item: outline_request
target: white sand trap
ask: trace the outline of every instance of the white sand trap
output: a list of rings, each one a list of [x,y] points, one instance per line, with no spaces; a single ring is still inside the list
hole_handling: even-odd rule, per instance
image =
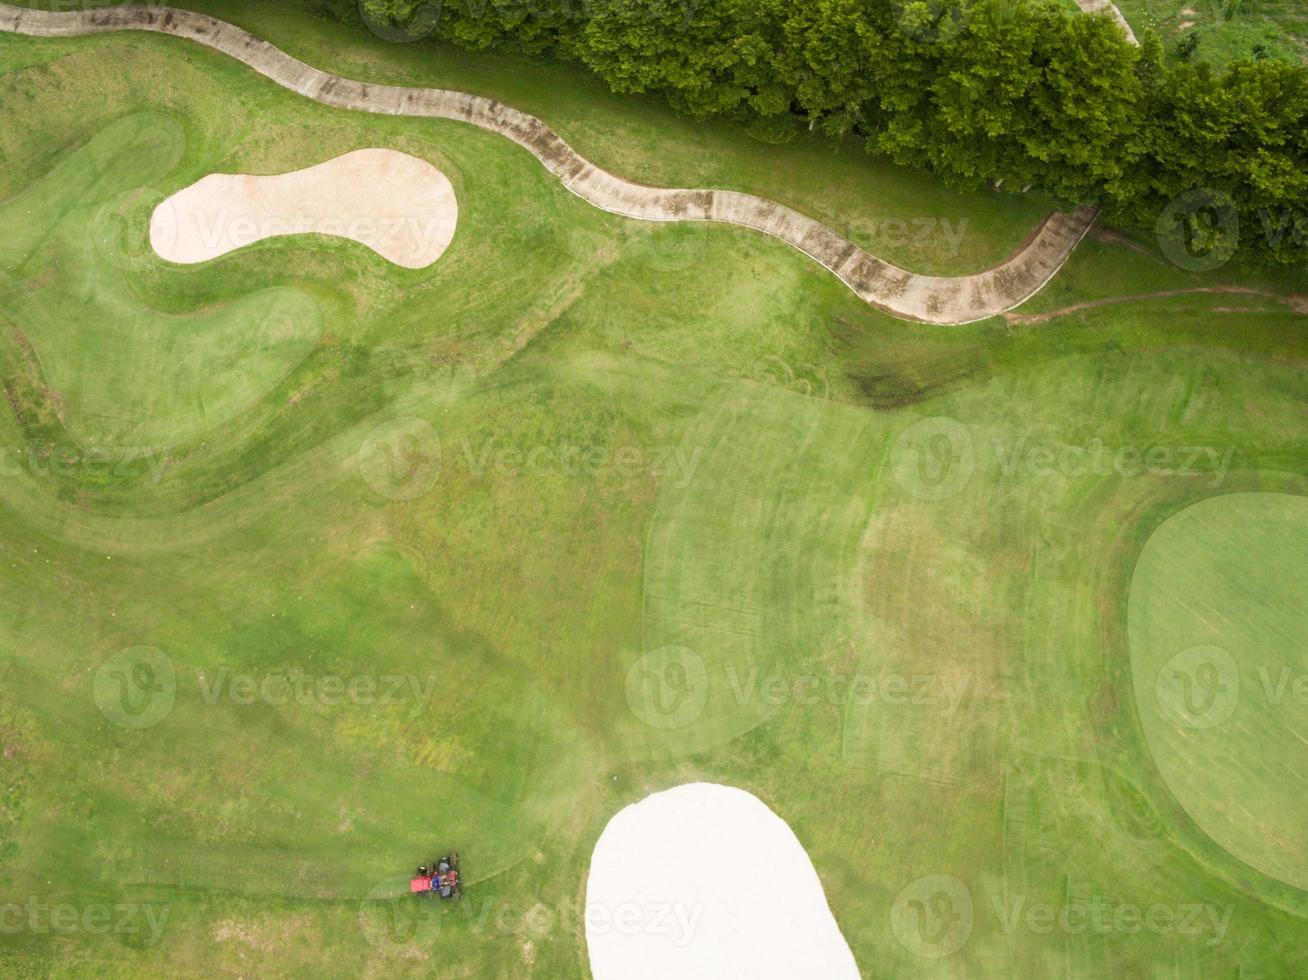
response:
[[[822,885],[802,845],[785,822],[751,793],[725,786],[696,782],[658,793],[620,811],[607,825],[595,847],[587,886],[586,935],[594,980],[794,980],[800,978],[859,980],[858,967],[828,907]]]
[[[162,258],[179,263],[203,262],[269,237],[313,233],[349,238],[363,244],[391,262],[407,268],[421,268],[435,262],[450,243],[457,223],[457,204],[452,185],[443,173],[422,159],[390,149],[370,148],[350,152],[306,169],[269,176],[211,174],[167,198],[152,213],[150,228],[151,245]]]

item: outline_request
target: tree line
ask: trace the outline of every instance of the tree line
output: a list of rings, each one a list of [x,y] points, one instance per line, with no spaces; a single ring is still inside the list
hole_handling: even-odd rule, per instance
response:
[[[1308,260],[1308,67],[1269,59],[1238,62],[1221,69],[1166,53],[1156,34],[1145,32],[1137,48],[1108,17],[1083,15],[1053,0],[613,0],[302,0],[318,12],[366,22],[376,33],[402,40],[429,36],[470,49],[504,49],[579,61],[617,93],[660,92],[682,114],[740,121],[760,140],[782,142],[806,128],[837,139],[851,138],[901,164],[928,169],[959,190],[1001,185],[1008,190],[1040,189],[1067,206],[1098,201],[1116,223],[1153,230],[1162,221],[1196,253],[1226,247],[1235,227],[1242,253],[1270,265]]]

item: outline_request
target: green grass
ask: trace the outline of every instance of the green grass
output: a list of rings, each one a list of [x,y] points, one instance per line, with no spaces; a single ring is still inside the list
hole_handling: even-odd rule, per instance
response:
[[[1197,58],[1221,65],[1237,59],[1253,58],[1261,49],[1264,56],[1301,61],[1308,57],[1308,11],[1296,0],[1245,0],[1236,12],[1229,12],[1227,0],[1120,0],[1117,5],[1137,33],[1154,29],[1169,47],[1175,46],[1184,36],[1192,34],[1198,38]]]
[[[1203,762],[1180,743],[1161,759],[1139,690],[1127,609],[1155,528],[1196,502],[1231,490],[1304,494],[1307,337],[1283,287],[1226,270],[1197,277],[1125,245],[1091,239],[1028,309],[1051,319],[936,328],[886,318],[792,248],[740,229],[629,223],[586,206],[507,141],[455,122],[360,116],[313,105],[202,49],[165,38],[123,35],[73,40],[0,38],[0,375],[5,385],[0,490],[0,903],[145,904],[168,913],[162,933],[0,931],[4,975],[586,976],[581,908],[588,855],[605,822],[621,805],[678,782],[709,778],[754,791],[790,823],[814,860],[842,930],[867,976],[1291,976],[1302,972],[1308,906],[1301,888],[1263,870],[1193,813],[1164,760],[1197,781]],[[604,164],[654,182],[738,185],[868,227],[887,215],[951,214],[960,199],[923,179],[808,143],[778,151],[669,116],[652,101],[611,99],[567,69],[460,56],[438,62],[267,6],[223,7],[324,67],[382,78],[457,83],[538,112]],[[281,172],[374,144],[428,158],[450,176],[460,200],[460,229],[439,263],[406,272],[352,242],[274,238],[198,267],[162,263],[144,241],[150,202],[210,172]],[[174,706],[153,728],[120,729],[97,708],[97,669],[121,650],[165,650],[176,675]],[[1024,910],[1099,898],[1116,906],[1232,909],[1223,933],[1041,931]],[[1050,470],[1042,453],[1093,445],[1233,447],[1231,468],[1194,475]],[[959,878],[972,896],[971,934],[947,957],[895,932],[896,899],[925,875]],[[213,686],[236,675],[415,680],[398,704],[245,702]],[[445,846],[460,848],[470,885],[458,909],[392,901],[408,869]],[[974,197],[968,262],[1008,251],[1029,227],[1010,198]],[[399,483],[374,435],[397,418],[431,485]],[[1212,285],[1258,286],[1263,295],[1190,294],[1057,312],[1090,301]],[[1296,614],[1267,591],[1240,600],[1242,612],[1293,625]],[[1241,703],[1241,733],[1277,721]]]
[[[1306,791],[1308,662],[1303,645],[1305,610],[1298,598],[1308,556],[1308,499],[1288,494],[1230,494],[1196,504],[1173,516],[1155,531],[1139,558],[1132,580],[1129,630],[1134,683],[1149,747],[1171,791],[1203,830],[1252,867],[1302,889],[1308,882],[1308,844],[1298,812]]]
[[[459,89],[496,98],[543,118],[589,160],[630,179],[658,186],[727,188],[757,193],[810,214],[877,255],[917,272],[944,274],[969,272],[1001,262],[1020,246],[1035,225],[1053,206],[1039,195],[945,192],[933,178],[869,157],[857,139],[835,145],[809,133],[787,146],[766,145],[746,135],[745,126],[716,121],[708,125],[674,115],[660,96],[618,96],[578,67],[527,59],[475,54],[448,46],[393,44],[356,27],[349,28],[308,14],[299,4],[265,4],[231,0],[203,0],[175,5],[200,10],[236,24],[271,41],[298,58],[351,78]]]
[[[162,446],[165,440],[189,439],[240,414],[279,380],[312,349],[322,330],[322,314],[310,294],[284,286],[265,288],[211,308],[178,315],[148,307],[132,294],[129,279],[111,274],[115,268],[132,270],[146,263],[138,233],[128,245],[124,226],[133,218],[142,223],[163,195],[144,193],[133,182],[169,171],[184,154],[181,124],[168,116],[146,112],[123,117],[106,127],[2,207],[0,223],[23,231],[4,244],[4,261],[20,275],[6,284],[3,305],[46,365],[49,384],[60,393],[62,419],[70,434],[84,445]],[[73,280],[58,290],[44,289],[21,272],[42,262],[73,270]],[[84,319],[85,297],[93,292],[98,303],[94,321]],[[29,220],[36,213],[59,219],[54,225]],[[229,356],[240,350],[239,362]]]

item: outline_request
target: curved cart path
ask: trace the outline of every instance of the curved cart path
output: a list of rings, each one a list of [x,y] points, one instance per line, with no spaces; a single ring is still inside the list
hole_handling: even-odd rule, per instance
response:
[[[231,56],[284,87],[326,105],[383,114],[444,118],[468,122],[509,138],[529,151],[574,194],[603,210],[633,218],[658,221],[701,220],[725,222],[752,228],[784,241],[828,268],[865,301],[899,317],[939,324],[962,324],[997,315],[1021,304],[1050,281],[1091,226],[1099,210],[1092,206],[1048,216],[1016,254],[999,266],[969,276],[941,277],[913,274],[869,254],[820,223],[792,209],[750,194],[723,190],[654,188],[627,181],[588,162],[541,120],[491,99],[449,90],[378,85],[349,80],[311,67],[238,27],[206,15],[160,6],[127,6],[68,12],[37,11],[0,3],[0,30],[35,36],[74,36],[121,30],[144,30],[189,39]]]

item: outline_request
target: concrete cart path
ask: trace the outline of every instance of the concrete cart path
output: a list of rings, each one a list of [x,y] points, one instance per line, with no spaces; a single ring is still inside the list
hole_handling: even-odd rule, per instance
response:
[[[1099,210],[1088,206],[1046,217],[1018,252],[1001,265],[968,276],[942,277],[914,274],[873,256],[820,223],[788,207],[748,194],[725,190],[655,188],[628,181],[590,163],[541,120],[491,99],[449,90],[379,85],[341,78],[301,62],[267,42],[231,24],[203,14],[160,6],[122,6],[70,12],[38,11],[0,3],[0,30],[34,36],[75,36],[123,30],[141,30],[167,34],[199,43],[235,58],[284,87],[328,106],[376,113],[461,120],[505,136],[532,153],[569,190],[598,208],[632,218],[660,221],[699,220],[725,222],[758,230],[793,246],[830,270],[865,301],[898,317],[939,324],[963,324],[998,315],[1023,303],[1052,279],[1090,228]]]

